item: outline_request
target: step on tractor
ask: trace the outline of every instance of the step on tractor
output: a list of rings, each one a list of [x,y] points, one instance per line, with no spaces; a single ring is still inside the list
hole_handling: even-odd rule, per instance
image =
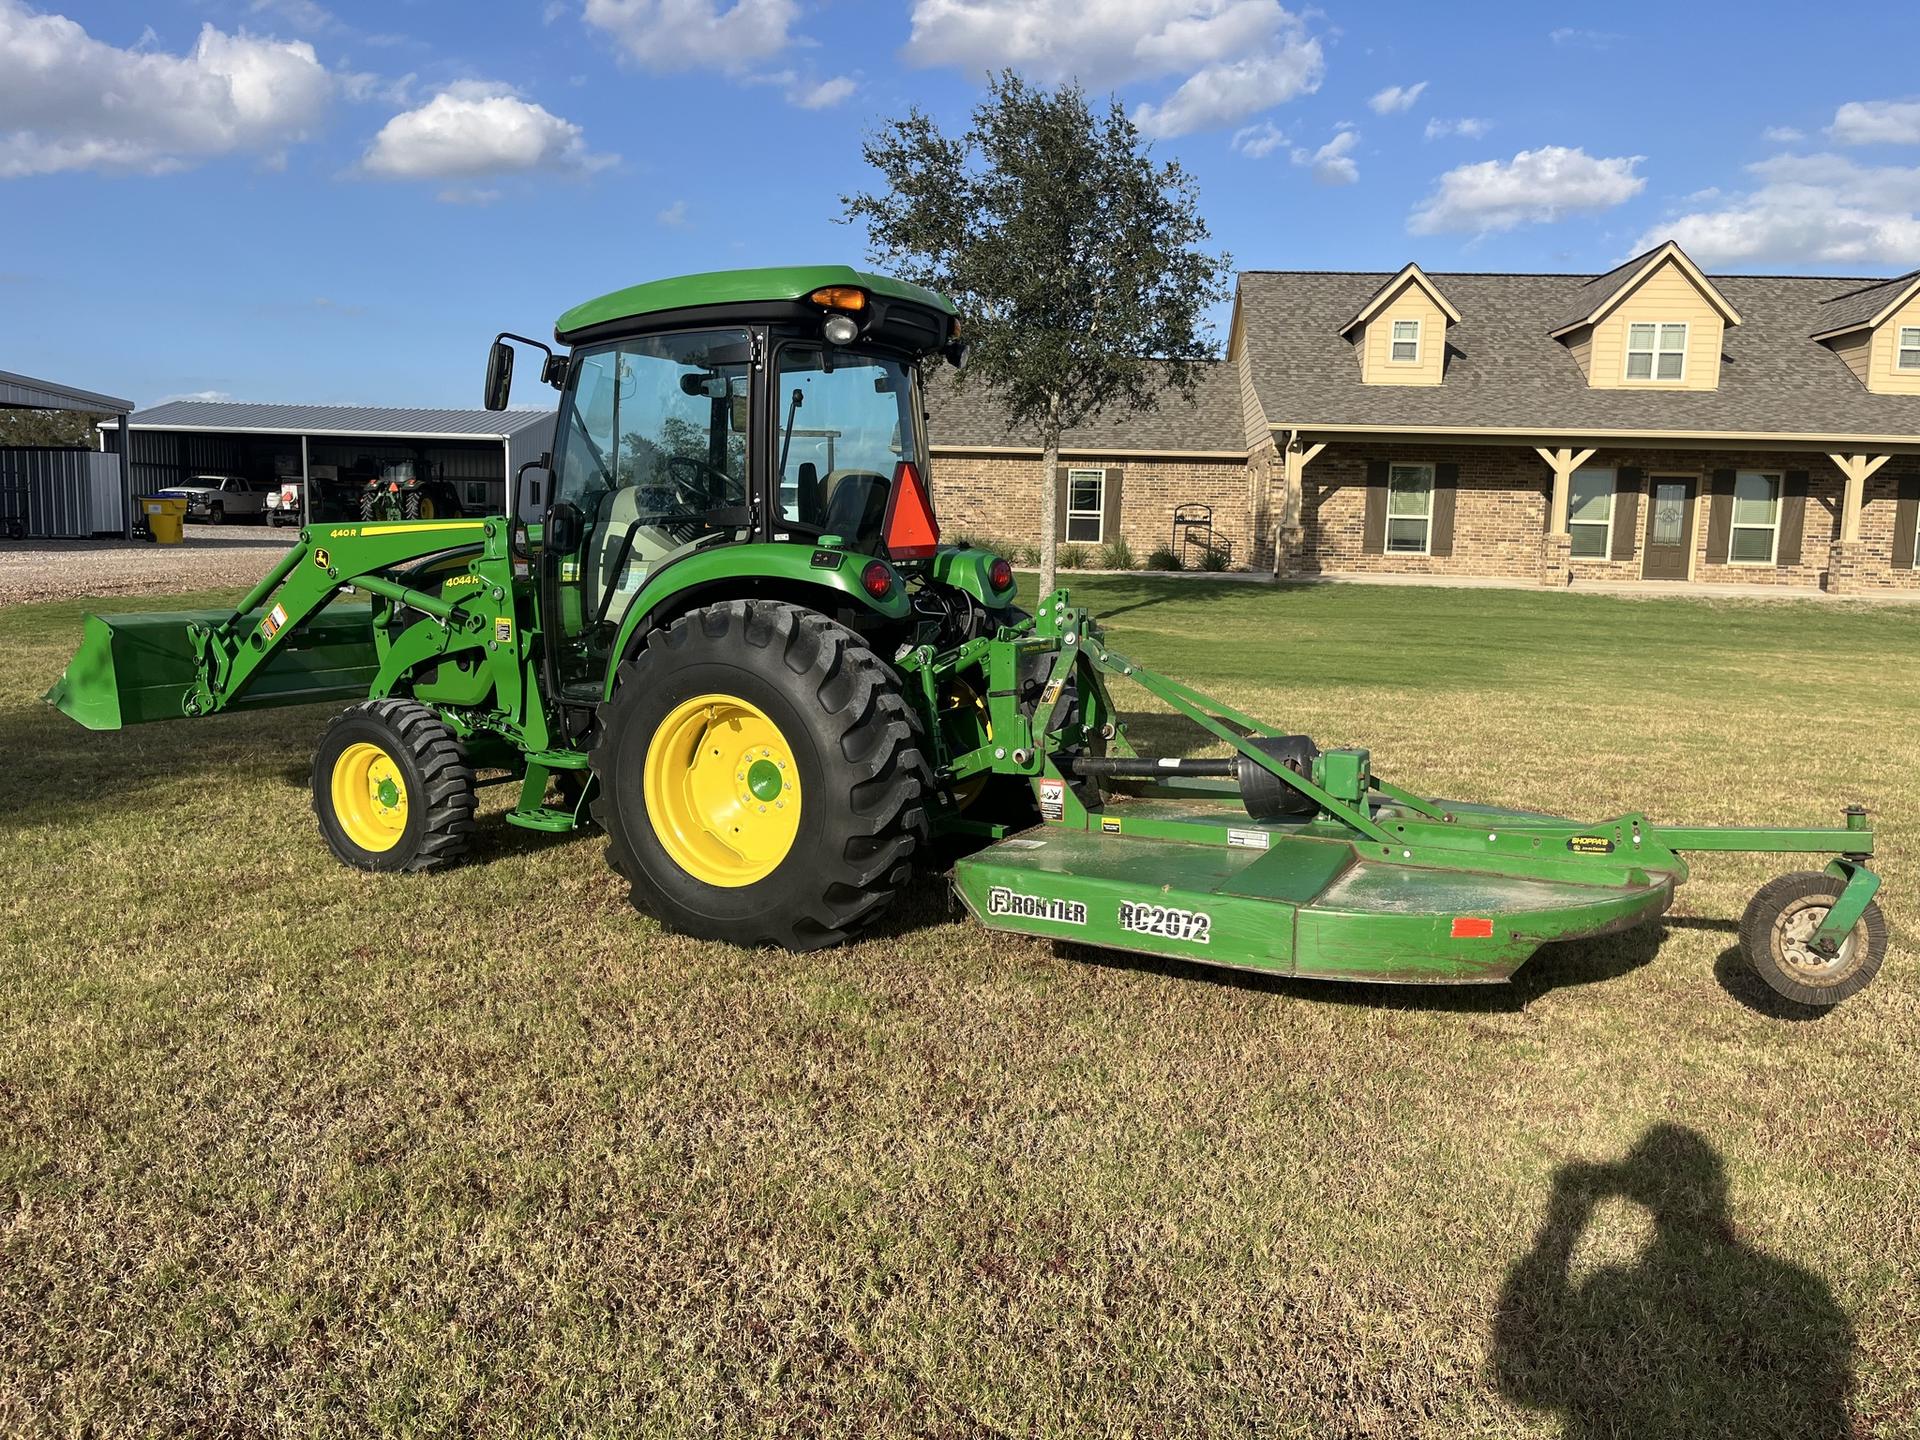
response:
[[[1755,893],[1739,931],[1750,964],[1791,1002],[1828,1007],[1869,983],[1888,946],[1864,810],[1834,827],[1679,827],[1636,813],[1575,819],[1436,798],[1377,773],[1365,748],[1319,748],[1130,659],[1064,590],[1023,611],[1005,558],[940,542],[930,490],[923,370],[965,357],[953,306],[929,290],[844,267],[794,267],[690,276],[641,284],[577,306],[557,321],[554,346],[503,332],[488,355],[485,404],[506,406],[516,355],[539,353],[540,380],[560,390],[554,451],[510,479],[513,514],[314,524],[233,611],[87,617],[80,649],[48,700],[92,729],[326,700],[352,701],[319,735],[311,782],[321,836],[342,862],[371,871],[433,871],[457,862],[476,834],[476,786],[517,785],[508,824],[559,833],[597,825],[636,906],[689,936],[802,951],[845,942],[876,922],[922,870],[945,869],[971,916],[991,930],[1281,975],[1403,983],[1504,980],[1542,944],[1614,932],[1661,916],[1699,853],[1747,850],[1817,858]],[[1120,697],[1191,721],[1199,757],[1138,753]]]

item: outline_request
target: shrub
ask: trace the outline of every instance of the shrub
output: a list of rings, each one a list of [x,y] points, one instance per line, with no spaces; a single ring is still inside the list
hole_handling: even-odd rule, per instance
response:
[[[1145,562],[1145,569],[1160,571],[1177,571],[1184,568],[1179,557],[1170,547],[1160,546],[1151,551]]]
[[[1209,548],[1202,552],[1199,569],[1206,572],[1223,572],[1230,569],[1230,559],[1224,550]]]
[[[1099,551],[1099,562],[1102,567],[1110,569],[1127,570],[1135,568],[1136,560],[1127,541],[1121,536],[1102,544]]]
[[[1085,568],[1088,556],[1087,547],[1077,543],[1060,546],[1057,552],[1057,564],[1060,569],[1076,570]]]

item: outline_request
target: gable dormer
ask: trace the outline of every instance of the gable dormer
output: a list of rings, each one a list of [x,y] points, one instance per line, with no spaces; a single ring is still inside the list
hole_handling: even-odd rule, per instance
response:
[[[1410,263],[1388,281],[1339,332],[1354,339],[1364,384],[1439,386],[1444,378],[1447,328],[1462,318],[1417,264]]]
[[[1549,333],[1569,349],[1592,388],[1711,390],[1717,389],[1725,326],[1741,324],[1737,310],[1675,243],[1670,241],[1582,285],[1566,318]]]
[[[1810,337],[1832,349],[1870,392],[1885,394],[1920,394],[1920,270],[1842,294],[1822,303],[1818,329]]]

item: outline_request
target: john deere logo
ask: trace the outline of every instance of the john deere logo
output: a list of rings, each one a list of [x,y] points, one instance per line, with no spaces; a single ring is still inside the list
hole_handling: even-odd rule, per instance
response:
[[[324,570],[330,568],[330,554],[324,547],[314,550],[313,560],[316,567]]]

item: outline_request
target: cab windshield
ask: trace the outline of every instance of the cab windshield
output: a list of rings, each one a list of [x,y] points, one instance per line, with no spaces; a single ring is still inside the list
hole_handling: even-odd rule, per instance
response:
[[[904,361],[893,357],[791,342],[780,350],[776,387],[774,475],[779,519],[811,533],[838,535],[853,548],[871,551],[879,546],[889,492],[900,461],[911,461],[925,474],[926,461],[914,372]]]

